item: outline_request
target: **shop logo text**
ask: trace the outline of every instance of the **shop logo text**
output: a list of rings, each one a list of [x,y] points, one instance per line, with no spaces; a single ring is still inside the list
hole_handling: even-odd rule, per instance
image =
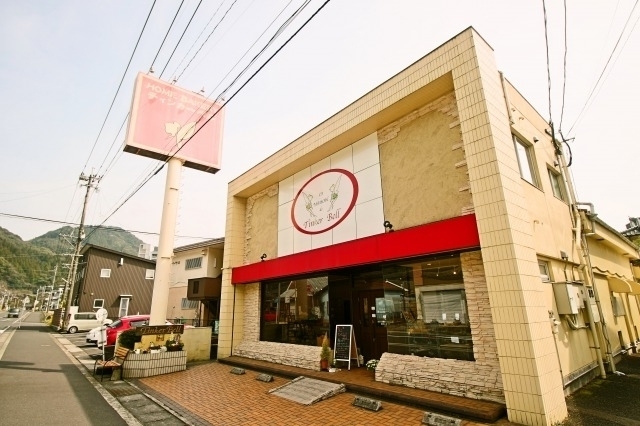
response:
[[[317,234],[325,232],[337,226],[349,215],[355,205],[358,194],[358,183],[356,177],[349,171],[342,169],[330,169],[314,176],[305,183],[294,199],[291,211],[291,219],[294,226],[298,231],[307,234]]]

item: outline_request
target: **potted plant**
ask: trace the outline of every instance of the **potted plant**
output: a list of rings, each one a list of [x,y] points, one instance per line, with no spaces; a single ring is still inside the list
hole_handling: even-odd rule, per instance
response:
[[[367,361],[366,366],[367,370],[376,372],[375,371],[377,367],[379,360],[375,359],[370,359],[372,360]]]
[[[154,342],[151,342],[149,346],[149,352],[152,353],[159,353],[160,351],[160,346],[155,344]]]
[[[135,329],[129,329],[120,333],[118,337],[118,342],[121,346],[131,350],[135,349],[134,348],[136,343],[141,341],[141,336],[137,336]]]
[[[329,340],[325,332],[324,337],[322,341],[322,348],[320,354],[320,366],[322,371],[328,370],[329,363],[331,356],[331,350]]]

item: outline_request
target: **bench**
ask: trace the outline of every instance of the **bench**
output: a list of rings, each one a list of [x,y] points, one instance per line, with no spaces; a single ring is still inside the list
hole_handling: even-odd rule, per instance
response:
[[[94,377],[98,368],[101,370],[101,380],[102,382],[105,372],[108,368],[112,374],[114,370],[121,369],[129,353],[129,349],[119,346],[115,351],[113,355],[110,359],[99,359],[95,361],[93,373]]]

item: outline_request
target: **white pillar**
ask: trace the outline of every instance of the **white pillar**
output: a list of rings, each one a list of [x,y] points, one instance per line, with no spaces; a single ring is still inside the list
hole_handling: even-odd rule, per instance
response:
[[[179,197],[179,186],[182,164],[182,160],[173,158],[168,161],[168,166],[162,215],[154,283],[151,305],[150,318],[150,325],[163,325],[166,319],[167,308],[169,292],[169,282],[174,244],[175,231]]]

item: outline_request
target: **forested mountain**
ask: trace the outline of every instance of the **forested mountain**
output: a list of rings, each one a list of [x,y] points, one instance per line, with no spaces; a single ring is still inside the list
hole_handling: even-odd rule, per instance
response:
[[[95,245],[135,256],[138,252],[139,244],[144,243],[132,234],[120,228],[99,228],[88,226],[85,229],[85,237],[82,243]],[[72,252],[77,236],[77,228],[66,226],[30,240],[29,242],[38,247],[47,248],[56,253],[62,250],[66,253]],[[72,238],[66,238],[67,242],[61,239],[60,235],[68,236],[73,235]]]
[[[51,285],[54,274],[54,268],[58,265],[56,285],[62,285],[61,279],[68,269],[63,269],[61,265],[70,263],[69,254],[73,252],[78,229],[67,226],[47,233],[28,241],[24,241],[18,236],[5,229],[0,227],[0,288],[28,290],[32,290],[40,286]],[[137,255],[139,246],[143,241],[126,231],[119,228],[100,228],[86,227],[83,244],[90,244],[133,255]],[[68,236],[63,239],[61,235]]]

